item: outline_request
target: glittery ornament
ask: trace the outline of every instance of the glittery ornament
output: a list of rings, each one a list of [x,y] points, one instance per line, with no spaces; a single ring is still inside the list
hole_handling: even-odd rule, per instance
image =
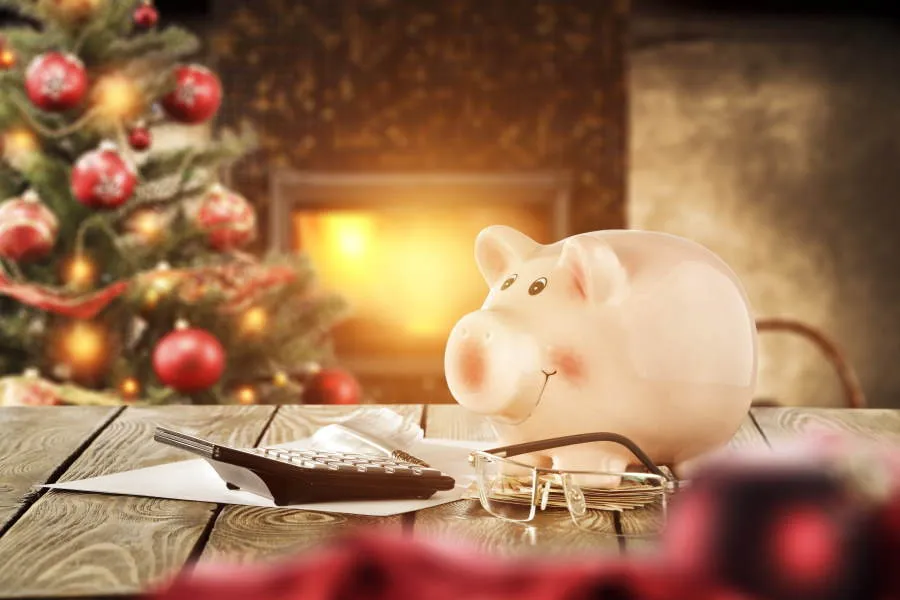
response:
[[[56,52],[48,52],[33,59],[26,71],[25,87],[28,96],[35,106],[47,111],[64,111],[76,107],[84,98],[88,88],[87,72],[81,61],[73,55]]]

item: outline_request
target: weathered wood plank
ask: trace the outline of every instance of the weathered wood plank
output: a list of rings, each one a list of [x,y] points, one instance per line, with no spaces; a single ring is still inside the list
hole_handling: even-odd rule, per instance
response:
[[[212,504],[144,498],[54,491],[43,496],[14,524],[0,542],[0,597],[39,596],[43,597],[136,594],[172,575],[182,567],[202,535],[216,507]],[[63,481],[145,467],[190,458],[184,452],[153,442],[152,435],[157,424],[164,424],[218,441],[242,445],[254,444],[275,408],[258,406],[167,406],[163,407],[129,407],[104,430],[61,477]]]
[[[200,559],[201,563],[213,562],[242,563],[278,559],[305,550],[330,538],[354,529],[380,527],[399,530],[402,524],[402,517],[374,517],[313,511],[227,506],[220,514]],[[350,413],[356,407],[322,406],[285,406],[280,408],[262,441],[263,445],[279,444],[308,437],[316,430]],[[418,424],[421,417],[422,406],[393,405],[389,408]]]
[[[625,548],[628,553],[643,552],[655,548],[658,535],[647,535],[647,532],[660,532],[663,526],[663,517],[661,507],[646,508],[629,511],[623,511],[620,516],[620,530],[625,538]],[[737,451],[750,448],[766,446],[766,441],[749,414],[730,442],[728,448]]]
[[[767,407],[753,409],[752,414],[770,445],[776,448],[802,435],[818,430],[842,431],[862,435],[868,438],[896,443],[900,441],[900,410],[882,409],[833,409],[821,408]]]
[[[616,553],[619,547],[611,517],[599,533],[578,530],[565,509],[548,510],[538,515],[531,527],[504,521],[487,513],[476,500],[463,500],[453,503],[418,512],[415,516],[413,535],[458,540],[485,551],[506,555],[548,554],[567,555],[602,552]],[[458,405],[428,405],[426,415],[426,437],[484,441],[494,439],[493,432],[485,419],[470,413]]]
[[[81,447],[120,410],[113,407],[74,407],[12,407],[0,408],[0,532],[4,529],[20,510],[26,497],[32,492],[33,486],[50,482]]]

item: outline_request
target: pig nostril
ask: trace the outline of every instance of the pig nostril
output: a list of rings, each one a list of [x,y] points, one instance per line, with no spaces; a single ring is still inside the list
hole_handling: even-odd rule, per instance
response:
[[[491,340],[492,336],[492,333],[488,331],[489,332],[485,332],[484,337],[484,339],[486,342]]]
[[[460,337],[464,338],[468,337],[468,330],[465,328],[461,328],[459,331]]]

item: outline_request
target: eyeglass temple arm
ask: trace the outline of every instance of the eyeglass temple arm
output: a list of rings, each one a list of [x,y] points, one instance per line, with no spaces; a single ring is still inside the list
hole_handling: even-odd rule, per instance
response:
[[[595,433],[579,434],[511,445],[485,450],[484,452],[506,458],[539,451],[579,444],[601,442],[614,442],[626,447],[647,469],[656,475],[669,479],[667,475],[659,469],[640,447],[630,439],[619,434],[608,432],[599,432]]]

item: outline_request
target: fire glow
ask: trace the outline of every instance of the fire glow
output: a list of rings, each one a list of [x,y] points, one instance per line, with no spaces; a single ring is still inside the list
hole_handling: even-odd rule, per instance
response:
[[[375,320],[388,326],[391,331],[418,339],[432,341],[441,340],[449,333],[459,316],[480,306],[486,293],[485,284],[472,259],[472,243],[483,226],[495,223],[508,224],[538,235],[545,229],[537,218],[514,208],[496,207],[479,211],[437,210],[426,212],[414,209],[306,211],[295,213],[293,223],[295,237],[301,249],[309,255],[325,286],[343,295],[350,303],[357,317]]]

